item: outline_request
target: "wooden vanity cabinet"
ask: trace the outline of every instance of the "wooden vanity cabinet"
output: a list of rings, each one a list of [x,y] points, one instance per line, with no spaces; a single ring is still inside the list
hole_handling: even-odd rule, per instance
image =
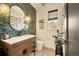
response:
[[[7,55],[12,56],[24,56],[28,55],[33,52],[34,52],[34,56],[35,55],[35,51],[36,43],[36,38],[35,37],[28,39],[27,39],[19,42],[11,45],[5,42],[3,42],[3,47],[2,45],[3,49]],[[16,39],[15,38],[15,40],[16,40]]]

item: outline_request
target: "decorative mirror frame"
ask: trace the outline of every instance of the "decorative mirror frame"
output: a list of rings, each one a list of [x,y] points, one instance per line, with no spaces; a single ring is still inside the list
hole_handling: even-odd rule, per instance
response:
[[[23,28],[18,29],[19,27],[15,28],[13,27],[14,24],[12,26],[11,21],[12,21],[11,18],[14,17],[15,18],[21,20],[25,18],[23,16],[22,19],[21,19],[21,17],[20,18],[15,16],[15,15],[14,16],[12,16],[11,11],[12,11],[12,9],[10,9],[11,10],[10,12],[10,25],[14,30],[20,31],[23,30],[23,29],[25,26]],[[23,12],[22,9],[19,7],[18,6],[12,6],[11,8],[13,7],[19,8],[21,12],[22,10],[21,15],[22,13],[24,14]],[[19,25],[21,21],[19,21]],[[18,24],[16,24],[16,27]],[[13,10],[14,11],[14,10]],[[17,23],[17,22],[16,22]]]

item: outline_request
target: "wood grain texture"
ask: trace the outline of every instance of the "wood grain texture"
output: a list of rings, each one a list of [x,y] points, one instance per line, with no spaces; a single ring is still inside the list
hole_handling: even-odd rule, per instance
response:
[[[32,52],[36,52],[34,51],[36,47],[36,37],[33,38],[19,42],[11,45],[7,43],[3,42],[3,46],[2,44],[3,49],[8,56],[24,56],[30,54]]]

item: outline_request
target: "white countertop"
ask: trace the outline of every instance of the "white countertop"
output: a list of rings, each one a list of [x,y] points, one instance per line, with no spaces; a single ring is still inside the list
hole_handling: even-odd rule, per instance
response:
[[[3,40],[1,41],[8,43],[9,44],[13,44],[24,40],[29,39],[35,37],[35,35],[22,35],[24,36],[13,37],[6,40],[1,39]]]

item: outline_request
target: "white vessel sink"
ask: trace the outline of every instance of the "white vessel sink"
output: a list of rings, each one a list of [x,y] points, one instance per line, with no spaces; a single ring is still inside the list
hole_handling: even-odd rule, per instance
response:
[[[13,44],[24,40],[29,39],[35,37],[35,35],[22,35],[24,36],[14,37],[10,38],[6,40],[1,39],[3,40],[1,41],[8,43],[9,44]]]

